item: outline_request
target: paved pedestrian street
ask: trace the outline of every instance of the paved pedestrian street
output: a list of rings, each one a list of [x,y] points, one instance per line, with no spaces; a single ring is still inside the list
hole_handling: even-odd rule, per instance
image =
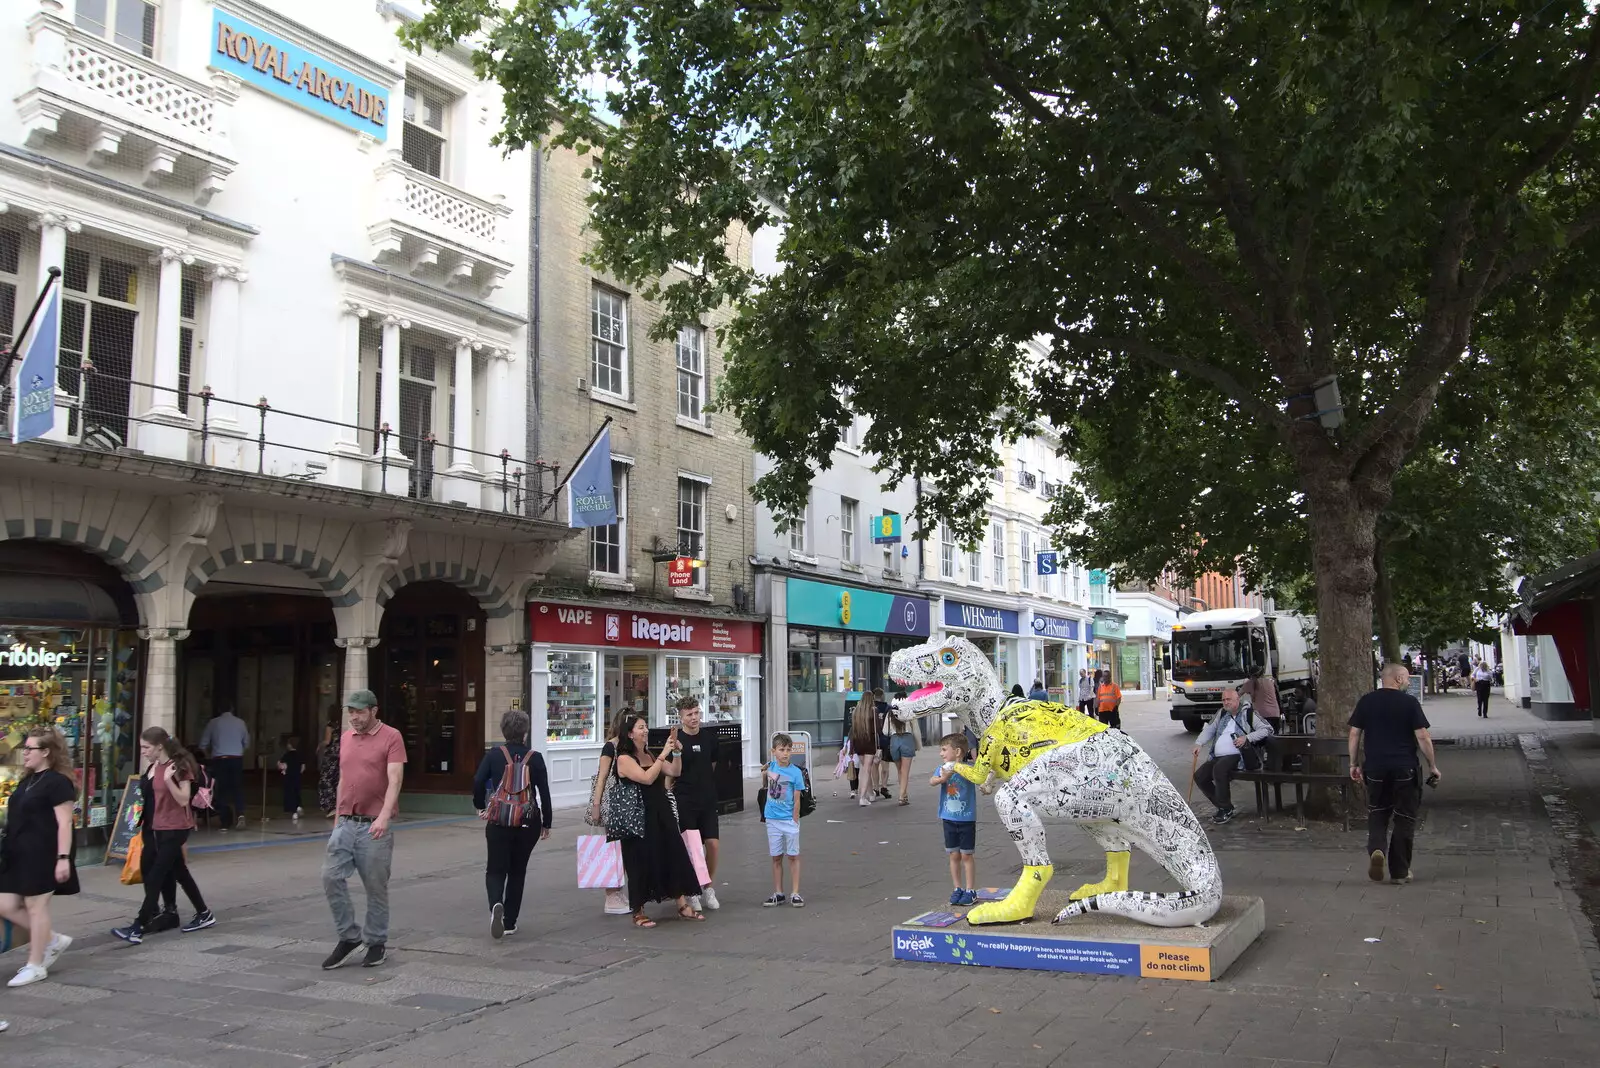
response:
[[[701,925],[672,921],[662,905],[654,931],[601,913],[601,893],[574,889],[573,838],[585,830],[576,811],[558,811],[556,833],[535,851],[521,931],[499,943],[490,941],[481,872],[483,833],[475,823],[427,820],[397,828],[390,963],[376,970],[318,968],[334,939],[319,879],[320,844],[303,836],[253,835],[276,844],[196,853],[194,870],[221,922],[197,934],[164,933],[127,947],[106,932],[134,914],[137,890],[119,885],[111,868],[85,872],[85,893],[58,908],[58,927],[78,939],[44,983],[0,993],[0,1066],[20,1068],[49,1065],[345,1066],[702,1066],[1091,1065],[1256,1068],[1261,1065],[1591,1067],[1600,1060],[1594,932],[1567,873],[1570,855],[1593,848],[1593,814],[1573,816],[1562,778],[1592,774],[1600,759],[1578,727],[1543,724],[1497,699],[1489,722],[1475,720],[1469,697],[1428,702],[1437,735],[1459,739],[1440,748],[1444,783],[1428,795],[1411,886],[1369,883],[1360,827],[1298,826],[1292,814],[1256,821],[1246,784],[1234,785],[1243,818],[1212,831],[1229,892],[1265,898],[1267,932],[1219,982],[1207,984],[898,963],[889,960],[889,925],[944,902],[949,890],[925,749],[913,775],[913,806],[856,807],[822,772],[816,813],[803,824],[805,909],[759,907],[770,890],[764,833],[751,810],[723,821],[722,908]],[[1124,710],[1128,727],[1185,789],[1192,742],[1157,703],[1132,700]],[[1101,858],[1080,831],[1051,825],[1059,886],[1099,877]],[[990,809],[978,828],[980,885],[1008,885],[1020,866]],[[1136,853],[1133,886],[1166,888],[1156,868]],[[1592,796],[1597,775],[1573,796]]]

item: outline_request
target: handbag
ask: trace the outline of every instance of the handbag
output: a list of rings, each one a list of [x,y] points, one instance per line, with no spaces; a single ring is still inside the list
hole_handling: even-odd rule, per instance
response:
[[[608,840],[604,835],[585,835],[577,837],[577,882],[580,889],[610,889],[623,885],[624,878],[620,843]]]
[[[136,885],[142,883],[142,859],[143,841],[142,834],[136,834],[130,840],[124,864],[119,880],[124,885]]]
[[[608,832],[620,838],[642,838],[645,833],[645,812],[643,787],[634,781],[617,776],[615,781],[608,786],[607,793],[611,800],[608,809],[603,801],[603,812]]]

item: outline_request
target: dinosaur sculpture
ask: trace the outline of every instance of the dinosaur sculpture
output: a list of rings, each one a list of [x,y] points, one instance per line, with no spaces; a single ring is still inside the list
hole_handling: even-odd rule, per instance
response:
[[[1159,926],[1174,927],[1202,924],[1216,913],[1223,897],[1220,871],[1206,835],[1188,805],[1151,758],[1129,736],[1064,706],[1008,697],[984,654],[964,638],[948,637],[894,653],[889,675],[913,692],[899,703],[901,710],[917,715],[954,711],[981,738],[974,765],[956,765],[957,773],[989,790],[995,778],[1004,782],[994,793],[998,814],[1023,856],[1023,875],[1005,899],[975,907],[966,918],[974,926],[1029,920],[1053,872],[1040,813],[1067,818],[1082,827],[1106,850],[1106,875],[1101,881],[1080,886],[1053,922],[1095,911]],[[1131,845],[1137,845],[1160,863],[1183,889],[1173,894],[1130,891],[1127,884]]]

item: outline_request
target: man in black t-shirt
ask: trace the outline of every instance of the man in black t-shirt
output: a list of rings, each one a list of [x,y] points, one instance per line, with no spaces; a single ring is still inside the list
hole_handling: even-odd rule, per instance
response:
[[[1386,860],[1391,881],[1398,884],[1410,883],[1413,842],[1422,796],[1418,749],[1426,760],[1429,770],[1428,782],[1436,783],[1440,777],[1428,723],[1419,701],[1407,691],[1410,673],[1402,664],[1390,663],[1383,669],[1380,688],[1361,697],[1349,721],[1350,778],[1366,783],[1368,794],[1368,825],[1369,879],[1382,882]],[[1357,762],[1364,736],[1365,740],[1365,763]]]
[[[674,784],[681,830],[699,830],[704,848],[707,872],[712,881],[703,888],[700,898],[704,908],[715,910],[721,907],[714,890],[719,846],[719,832],[715,767],[720,758],[717,735],[701,729],[701,710],[698,699],[685,696],[676,703],[680,724],[679,737],[682,746],[679,772]]]

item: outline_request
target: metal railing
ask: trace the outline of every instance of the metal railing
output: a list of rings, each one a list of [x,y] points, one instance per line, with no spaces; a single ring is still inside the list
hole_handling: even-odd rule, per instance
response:
[[[359,461],[376,469],[379,492],[389,493],[390,479],[407,478],[406,495],[421,500],[439,500],[440,481],[451,476],[438,468],[436,453],[443,447],[454,461],[470,456],[479,484],[498,496],[502,513],[539,516],[554,502],[560,475],[559,466],[513,457],[508,450],[490,453],[439,442],[432,433],[405,434],[382,421],[367,426],[275,408],[264,396],[253,402],[218,397],[207,385],[194,392],[98,372],[87,359],[78,367],[59,367],[57,412],[67,408],[66,439],[51,437],[55,442],[109,452],[132,448],[133,428],[142,425],[174,426],[171,421],[133,415],[135,389],[148,390],[151,397],[171,396],[171,407],[187,412],[187,425],[177,424],[190,438],[189,456],[168,458],[227,468],[302,482],[315,482],[327,475],[328,464],[341,455],[330,446],[318,448],[279,437],[287,426],[313,425],[346,432],[359,447]],[[0,439],[10,441],[12,392],[8,383],[0,383]],[[238,444],[238,463],[220,464],[210,460],[213,446],[230,442]],[[284,459],[290,471],[277,470]]]

